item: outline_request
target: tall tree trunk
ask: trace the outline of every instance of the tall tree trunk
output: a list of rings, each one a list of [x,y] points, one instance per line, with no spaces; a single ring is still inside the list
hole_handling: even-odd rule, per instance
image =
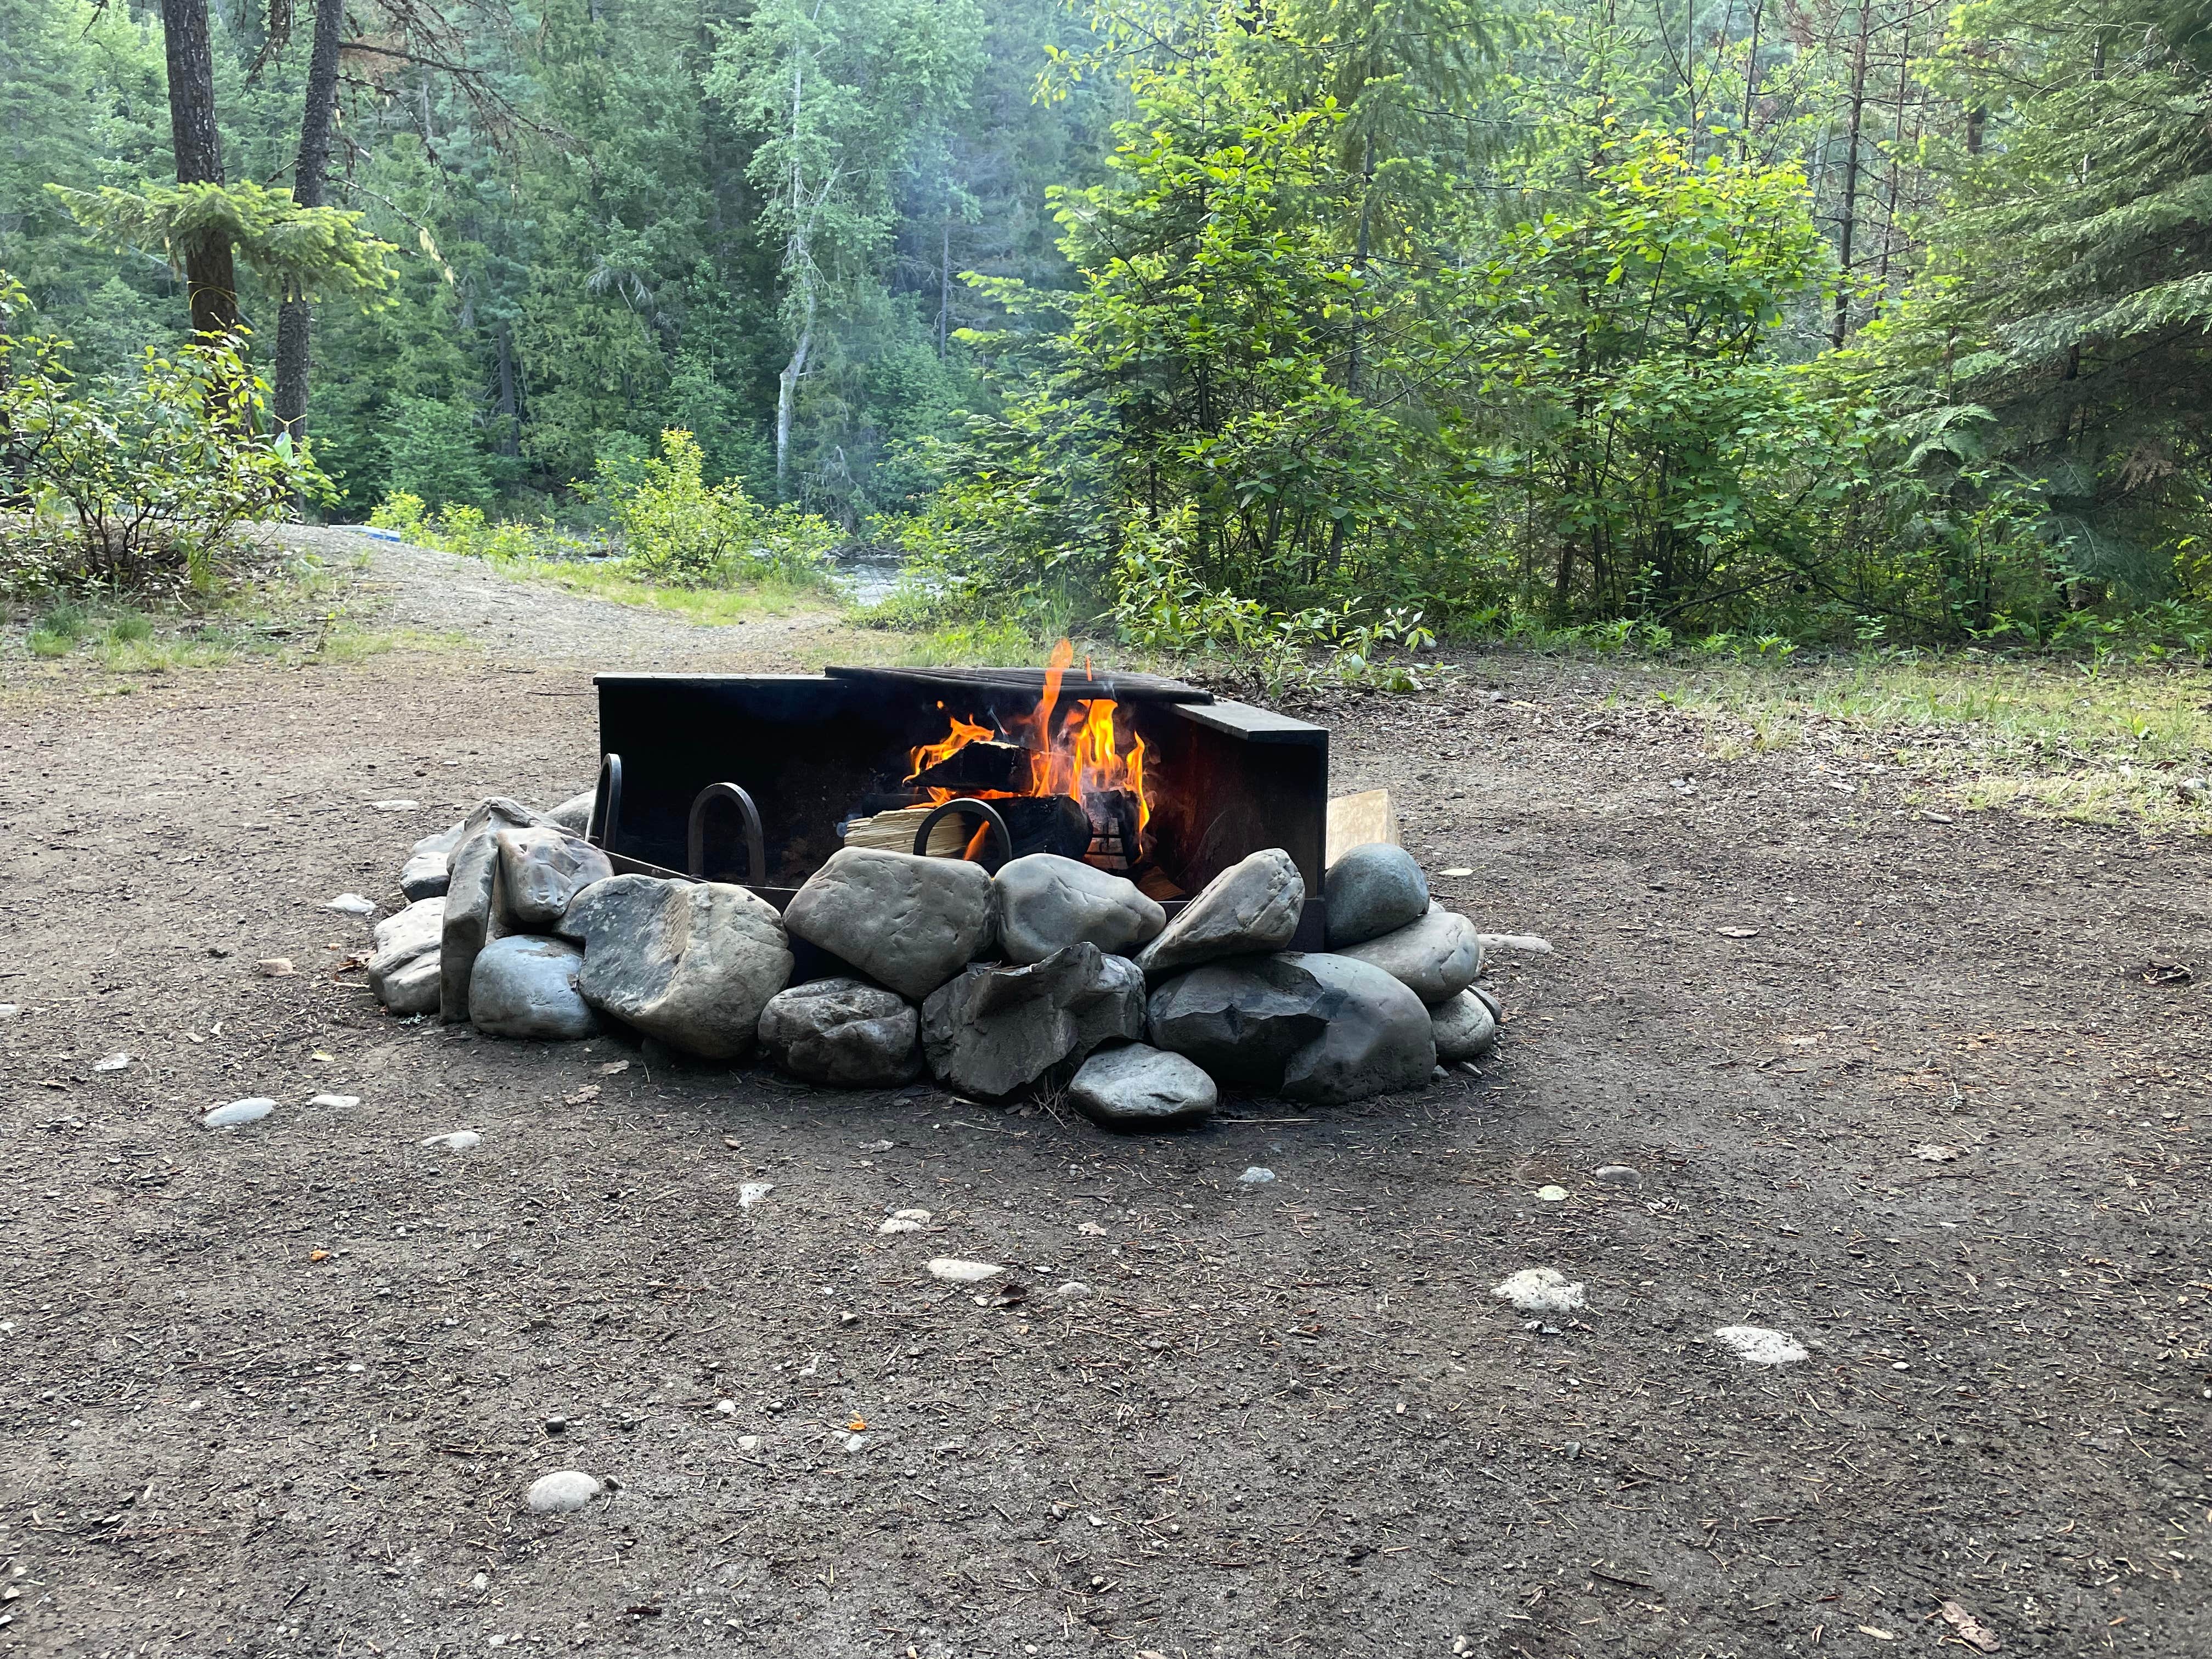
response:
[[[295,204],[306,207],[323,206],[335,115],[343,13],[343,0],[317,0],[300,146],[295,168],[293,195]],[[278,428],[298,437],[305,434],[309,381],[311,308],[304,296],[284,299],[280,305],[274,391],[274,415]]]
[[[179,184],[224,182],[221,137],[215,111],[212,58],[207,0],[162,0],[162,17],[174,157]],[[206,336],[234,331],[239,322],[233,250],[227,237],[199,238],[184,250],[188,303],[194,331]]]
[[[1854,54],[1844,167],[1844,195],[1839,232],[1839,260],[1842,279],[1837,297],[1832,342],[1838,350],[1844,346],[1849,329],[1850,289],[1860,168],[1860,148],[1864,103],[1864,86],[1872,0],[1862,0],[1858,35]]]
[[[503,320],[498,325],[495,335],[497,349],[499,436],[496,444],[497,453],[511,458],[519,456],[519,391],[510,325]]]
[[[804,373],[811,347],[811,338],[815,311],[815,294],[811,280],[805,286],[802,324],[791,359],[780,374],[775,431],[775,459],[779,499],[783,498],[788,470],[788,459],[797,384]]]

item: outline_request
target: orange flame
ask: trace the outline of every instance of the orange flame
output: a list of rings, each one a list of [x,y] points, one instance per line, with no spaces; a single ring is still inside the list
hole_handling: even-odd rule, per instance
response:
[[[1000,732],[950,714],[951,734],[941,741],[913,749],[908,781],[975,742],[999,740],[1018,743],[1032,757],[1030,787],[1018,793],[1030,796],[1067,795],[1081,802],[1090,796],[1125,791],[1134,799],[1139,836],[1152,817],[1146,776],[1146,748],[1141,738],[1131,732],[1126,750],[1121,746],[1116,730],[1117,703],[1110,698],[1076,699],[1063,710],[1059,702],[1063,678],[1073,661],[1073,644],[1065,638],[1055,646],[1047,667],[1041,696],[1034,712]],[[931,787],[922,792],[932,805],[957,798],[962,792]],[[1009,791],[967,791],[985,799],[1008,798]],[[963,855],[972,859],[980,851],[980,832]]]

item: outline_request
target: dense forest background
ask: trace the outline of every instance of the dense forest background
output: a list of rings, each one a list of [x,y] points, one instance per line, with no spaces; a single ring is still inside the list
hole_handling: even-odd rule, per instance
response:
[[[2212,40],[2201,0],[216,0],[210,29],[224,181],[286,191],[299,165],[317,39],[337,53],[325,200],[389,246],[387,284],[316,295],[305,428],[344,519],[400,494],[515,520],[574,520],[622,479],[675,462],[911,555],[915,607],[1111,625],[1138,643],[1391,641],[1415,630],[1584,627],[1621,639],[2048,640],[2132,621],[2205,643],[2206,323],[2212,319]],[[160,7],[132,0],[0,0],[0,263],[86,386],[191,337],[177,246],[82,204],[176,179]],[[250,258],[236,276],[248,354],[273,351],[285,293]]]

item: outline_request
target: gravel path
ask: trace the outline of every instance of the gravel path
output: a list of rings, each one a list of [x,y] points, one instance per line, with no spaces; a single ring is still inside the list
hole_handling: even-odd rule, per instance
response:
[[[702,625],[673,613],[566,592],[553,585],[504,577],[483,560],[388,541],[349,526],[298,526],[287,532],[286,540],[337,562],[368,550],[373,563],[354,592],[376,608],[380,626],[435,635],[464,634],[501,660],[586,662],[606,667],[731,666],[771,653],[778,664],[826,660],[840,648],[849,656],[870,640],[828,608],[722,625]]]

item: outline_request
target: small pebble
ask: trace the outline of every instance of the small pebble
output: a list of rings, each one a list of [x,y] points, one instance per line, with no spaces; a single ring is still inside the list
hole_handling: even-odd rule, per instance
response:
[[[1910,1370],[1911,1367],[1909,1362],[1898,1361],[1892,1364],[1891,1368],[1893,1371],[1902,1372]]]
[[[1582,1310],[1586,1306],[1584,1287],[1581,1283],[1569,1282],[1557,1268],[1545,1267],[1521,1270],[1493,1287],[1492,1294],[1524,1312],[1556,1314]]]
[[[1732,1326],[1718,1328],[1712,1334],[1749,1364],[1776,1366],[1800,1362],[1808,1358],[1808,1351],[1786,1332],[1753,1326]]]
[[[714,1408],[716,1413],[732,1416],[739,1410],[735,1400],[726,1398],[717,1401]]]
[[[844,1443],[844,1449],[849,1453],[857,1452],[862,1449],[866,1444],[867,1437],[863,1434],[856,1432],[847,1435]]]
[[[602,1483],[591,1474],[579,1470],[563,1469],[540,1477],[529,1487],[526,1500],[531,1510],[544,1514],[577,1510],[601,1493]]]
[[[21,1005],[12,1003],[0,1003],[0,1021],[11,1021],[21,1017]]]
[[[1055,1298],[1065,1302],[1091,1298],[1095,1294],[1093,1288],[1088,1284],[1079,1280],[1071,1280],[1061,1285],[1054,1292]]]
[[[911,1208],[896,1211],[879,1225],[878,1231],[881,1235],[893,1235],[922,1231],[933,1218],[933,1213],[927,1209]]]
[[[748,1434],[738,1437],[735,1443],[740,1451],[750,1453],[758,1450],[762,1443],[759,1436]]]
[[[1547,1184],[1537,1189],[1534,1195],[1538,1200],[1547,1202],[1559,1202],[1566,1200],[1570,1195],[1565,1188],[1554,1184]]]
[[[564,1417],[557,1416],[550,1416],[544,1419],[543,1425],[545,1433],[550,1436],[559,1436],[564,1434],[570,1426],[570,1420]]]
[[[1634,1188],[1641,1186],[1641,1175],[1635,1168],[1623,1164],[1605,1164],[1598,1167],[1594,1172],[1594,1178],[1601,1183],[1625,1188]]]
[[[1275,1182],[1277,1178],[1272,1169],[1255,1165],[1248,1167],[1238,1178],[1241,1182],[1247,1184],[1264,1184]]]
[[[267,1097],[250,1097],[229,1103],[210,1110],[201,1121],[204,1127],[216,1128],[242,1126],[256,1122],[268,1116],[276,1109],[276,1102]]]
[[[459,1152],[472,1150],[481,1144],[481,1136],[477,1131],[458,1130],[425,1139],[418,1144],[423,1146]]]
[[[272,957],[257,961],[255,967],[262,975],[272,978],[291,976],[296,972],[291,959],[285,957]]]
[[[118,1053],[105,1057],[94,1064],[93,1070],[98,1073],[113,1073],[126,1069],[132,1062],[132,1056],[124,1053]]]
[[[932,1258],[926,1266],[932,1277],[948,1282],[964,1284],[980,1283],[1003,1273],[1006,1270],[1000,1265],[952,1258]]]
[[[1442,876],[1449,878],[1462,878],[1471,876],[1474,872],[1470,867],[1453,867],[1442,870],[1437,872]]]
[[[361,1097],[356,1096],[325,1093],[312,1097],[307,1103],[311,1107],[323,1107],[345,1109],[361,1104]]]
[[[1546,939],[1533,935],[1483,933],[1477,936],[1486,953],[1501,951],[1541,955],[1553,954],[1553,946]]]
[[[422,810],[420,802],[410,799],[399,799],[369,802],[371,808],[377,811],[398,812],[410,812]]]
[[[749,1210],[759,1203],[775,1189],[773,1182],[755,1182],[744,1183],[740,1187],[738,1200],[741,1210]]]
[[[368,917],[376,915],[380,908],[375,902],[359,894],[348,892],[340,894],[326,902],[323,908],[359,917]]]

